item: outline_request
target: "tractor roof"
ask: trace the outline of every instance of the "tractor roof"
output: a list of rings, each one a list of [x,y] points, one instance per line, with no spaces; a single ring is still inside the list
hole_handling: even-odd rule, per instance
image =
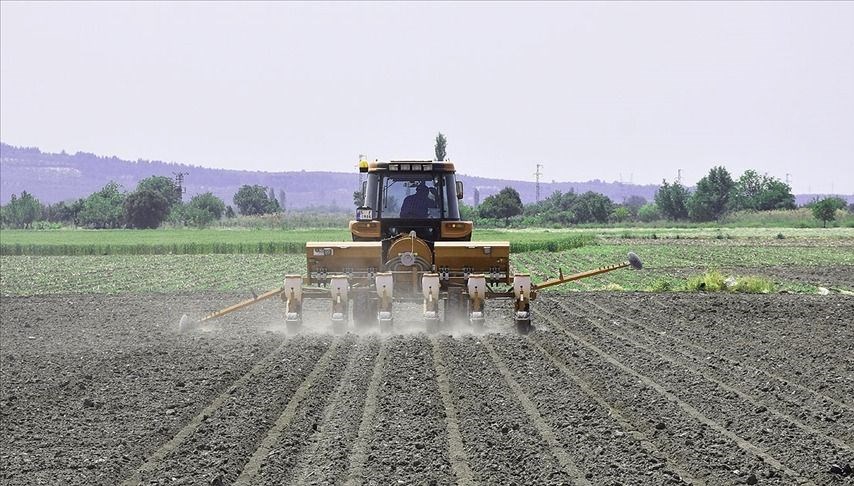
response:
[[[450,162],[440,162],[429,160],[395,160],[384,162],[377,161],[369,162],[362,160],[359,166],[360,172],[436,172],[451,173],[455,172],[454,164]]]

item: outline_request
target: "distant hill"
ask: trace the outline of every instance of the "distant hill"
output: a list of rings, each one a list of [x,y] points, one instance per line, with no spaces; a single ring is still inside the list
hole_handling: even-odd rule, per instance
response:
[[[216,169],[184,164],[144,160],[130,161],[82,152],[73,154],[41,152],[38,148],[16,147],[0,142],[0,203],[5,204],[11,196],[25,190],[31,193],[43,203],[52,203],[84,197],[98,190],[110,181],[115,181],[128,190],[133,190],[140,179],[155,175],[173,177],[175,173],[184,173],[185,201],[196,194],[210,191],[229,204],[240,186],[244,184],[256,184],[273,188],[278,196],[280,190],[285,190],[288,209],[312,207],[338,208],[348,211],[352,206],[352,192],[358,188],[359,176],[357,172],[336,172],[304,171],[272,172]],[[541,182],[541,197],[545,198],[556,190],[582,192],[593,191],[605,194],[617,203],[635,194],[651,201],[658,185],[638,185],[594,180],[583,182]],[[459,174],[466,187],[465,200],[468,204],[474,204],[474,188],[478,189],[481,200],[507,186],[515,187],[526,204],[536,200],[536,186],[535,182],[495,179]],[[798,195],[799,205],[812,199],[815,195]],[[349,163],[342,163],[342,167],[349,167]],[[848,197],[849,203],[854,197]]]

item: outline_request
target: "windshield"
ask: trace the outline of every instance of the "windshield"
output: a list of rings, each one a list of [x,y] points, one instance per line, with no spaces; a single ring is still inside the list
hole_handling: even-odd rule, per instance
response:
[[[373,173],[369,175],[365,204],[374,209],[376,217],[387,219],[428,219],[459,220],[459,215],[454,178],[453,174],[425,173]]]
[[[437,219],[442,217],[443,204],[441,204],[441,178],[435,178],[430,174],[395,174],[382,179],[382,190],[381,213],[384,218],[420,219]]]

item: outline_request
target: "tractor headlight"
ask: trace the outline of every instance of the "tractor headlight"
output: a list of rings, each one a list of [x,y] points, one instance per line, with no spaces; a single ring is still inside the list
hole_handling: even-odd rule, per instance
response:
[[[372,220],[372,208],[358,208],[356,212],[356,221]]]

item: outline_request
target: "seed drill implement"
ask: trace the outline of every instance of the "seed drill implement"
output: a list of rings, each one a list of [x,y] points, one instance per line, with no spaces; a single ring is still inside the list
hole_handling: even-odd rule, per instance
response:
[[[307,275],[285,275],[283,286],[208,315],[198,322],[214,319],[270,298],[281,298],[286,304],[285,320],[287,332],[298,332],[303,322],[303,304],[306,299],[319,298],[331,301],[331,324],[335,332],[344,333],[351,323],[358,328],[378,326],[383,333],[394,330],[394,307],[397,302],[417,302],[422,304],[426,332],[438,332],[443,323],[468,323],[476,332],[485,326],[485,301],[500,298],[512,303],[512,314],[517,332],[527,334],[531,329],[531,303],[541,289],[629,267],[642,269],[641,260],[632,252],[624,262],[587,271],[534,283],[529,274],[512,272],[510,265],[510,243],[505,241],[471,242],[473,223],[460,218],[458,201],[463,198],[463,183],[457,179],[453,163],[415,160],[382,162],[368,162],[362,159],[359,168],[367,176],[361,188],[364,204],[356,210],[356,219],[349,224],[352,242],[310,242],[306,244]],[[182,328],[190,324],[185,315],[181,322]]]

